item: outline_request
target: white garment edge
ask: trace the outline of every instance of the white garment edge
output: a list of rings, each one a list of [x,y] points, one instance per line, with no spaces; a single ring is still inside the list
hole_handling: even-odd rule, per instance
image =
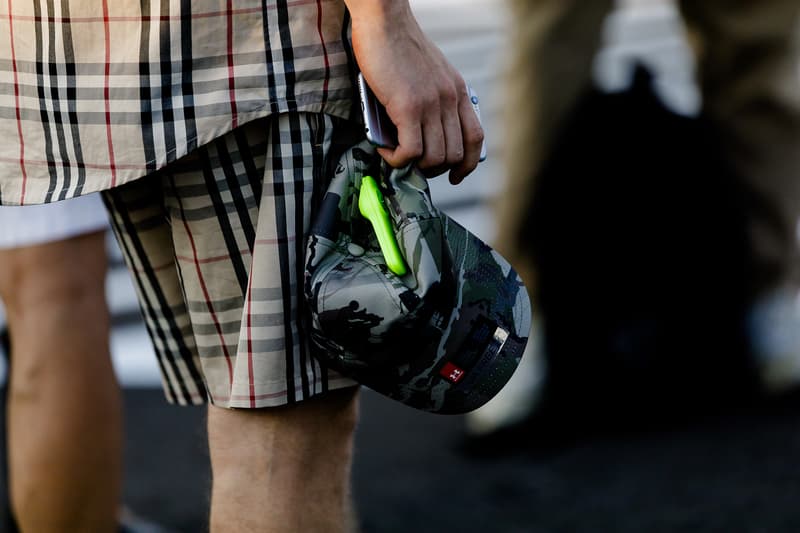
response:
[[[64,240],[86,234],[106,230],[109,225],[107,214],[99,194],[91,194],[85,196],[43,205],[13,206],[0,206],[0,249],[9,249],[35,245]]]

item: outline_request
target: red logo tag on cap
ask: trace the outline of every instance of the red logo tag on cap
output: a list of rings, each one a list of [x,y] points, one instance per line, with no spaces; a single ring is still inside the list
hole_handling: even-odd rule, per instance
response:
[[[450,362],[447,362],[440,371],[440,375],[450,382],[454,383],[458,383],[465,376],[465,371],[457,366]]]

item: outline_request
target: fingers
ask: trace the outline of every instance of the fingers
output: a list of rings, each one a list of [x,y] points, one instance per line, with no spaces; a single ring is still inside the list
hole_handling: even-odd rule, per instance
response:
[[[458,108],[460,96],[458,92],[454,92],[449,97],[445,109],[449,110],[442,114],[442,122],[444,134],[446,154],[444,164],[448,169],[460,165],[464,157],[464,147],[461,121],[458,114]]]
[[[398,129],[398,146],[394,149],[379,148],[380,155],[393,167],[400,168],[414,162],[429,178],[450,170],[450,182],[457,184],[476,168],[480,155],[483,133],[480,123],[471,105],[466,85],[457,73],[445,80],[433,85],[439,88],[427,95],[413,94],[405,99],[400,109],[390,110],[389,114]]]
[[[379,148],[378,151],[382,158],[394,168],[401,168],[422,157],[423,153],[423,136],[421,123],[417,120],[412,119],[404,123],[400,122],[396,123],[398,132],[398,145],[395,149]]]
[[[425,119],[423,123],[423,142],[424,148],[423,155],[418,162],[417,167],[424,171],[435,168],[443,164],[446,159],[446,142],[444,134],[444,130],[440,113]]]
[[[455,185],[459,183],[476,168],[479,162],[482,147],[484,139],[484,133],[479,120],[475,112],[469,99],[469,95],[465,92],[459,102],[458,113],[464,150],[462,159],[451,167],[449,178],[450,182]]]
[[[432,114],[431,119],[425,123],[423,128],[424,154],[418,165],[428,177],[434,177],[461,163],[464,153],[462,138],[461,123],[457,112],[459,93],[454,87],[449,87],[440,92],[440,110],[438,114]]]
[[[436,106],[430,106],[427,108],[437,111],[422,115],[418,120],[410,120],[404,124],[397,124],[398,134],[398,145],[394,150],[382,148],[378,150],[382,157],[392,166],[396,168],[401,168],[412,162],[416,162],[417,166],[424,171],[444,165],[447,159],[447,147],[441,115]]]

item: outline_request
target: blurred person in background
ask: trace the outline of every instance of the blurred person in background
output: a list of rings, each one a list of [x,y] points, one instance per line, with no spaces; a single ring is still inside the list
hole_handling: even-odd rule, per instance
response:
[[[742,323],[762,386],[774,392],[795,385],[800,377],[800,284],[796,229],[800,207],[800,88],[798,81],[798,20],[800,1],[776,0],[749,3],[711,0],[679,2],[696,53],[703,103],[702,119],[710,135],[698,137],[731,174],[731,191],[719,189],[720,203],[736,196],[744,228],[747,265],[730,264],[731,269],[748,273],[738,288],[735,275],[726,280],[730,294],[743,290],[744,308]],[[588,354],[551,353],[554,336],[587,337],[580,306],[596,309],[595,322],[605,319],[598,295],[615,299],[613,290],[595,291],[579,277],[583,275],[598,285],[612,281],[592,275],[617,259],[594,246],[586,247],[586,256],[571,255],[581,266],[560,264],[561,270],[576,275],[571,284],[587,290],[574,297],[554,288],[558,267],[548,253],[571,246],[579,249],[586,243],[567,239],[555,224],[532,226],[546,200],[538,201],[541,174],[562,141],[576,138],[567,132],[573,116],[591,88],[593,59],[600,44],[604,20],[614,6],[614,1],[512,0],[513,54],[507,110],[512,114],[507,121],[508,191],[498,212],[498,250],[511,260],[530,288],[532,301],[541,305],[545,342],[529,344],[528,361],[498,398],[470,418],[473,435],[491,435],[513,427],[525,427],[534,414],[544,381],[572,379],[564,373],[580,373],[580,364],[563,363],[592,360],[590,341],[580,345]],[[604,388],[602,373],[575,380],[589,387],[570,387],[566,395],[588,410],[614,386]],[[671,208],[671,217],[677,221],[686,216],[681,205],[698,192],[688,183]],[[613,179],[614,168],[592,168],[592,161],[586,163],[587,180]],[[668,151],[681,140],[655,134],[649,141],[663,143],[661,157],[681,157]],[[693,295],[703,299],[703,285],[688,283],[696,293],[682,295],[685,311],[692,311]],[[665,283],[679,291],[681,282],[670,279],[670,271],[649,281],[651,289]],[[716,307],[705,316],[724,313],[727,300],[723,286]],[[595,129],[612,137],[616,126],[613,117]],[[575,304],[571,311],[555,316],[559,298]],[[622,153],[627,146],[616,147],[598,131],[595,141]],[[611,212],[613,200],[604,214],[601,194],[593,216],[604,217]],[[660,159],[637,169],[643,182]],[[544,350],[550,375],[542,379],[543,365],[536,349]],[[587,216],[583,232],[588,235],[600,219]],[[735,318],[719,330],[735,337]],[[572,126],[592,127],[589,114]],[[588,203],[565,200],[564,209]],[[578,200],[586,190],[575,189],[568,193]],[[635,131],[628,136],[648,137],[653,132]],[[585,369],[602,367],[603,360],[587,364]],[[675,249],[662,252],[673,257],[684,252]],[[687,351],[696,339],[685,337]],[[623,344],[642,332],[630,332]],[[648,224],[632,217],[628,224]],[[624,405],[639,400],[632,394]],[[573,160],[587,155],[572,153]],[[554,181],[566,177],[547,175]],[[730,348],[721,341],[719,350]],[[536,241],[532,232],[544,237]]]
[[[24,207],[0,207],[0,299],[4,305],[11,347],[7,391],[7,459],[11,508],[21,531],[42,533],[76,531],[117,532],[122,478],[122,413],[121,396],[109,354],[109,315],[105,298],[107,216],[99,197],[94,195],[46,206]]]
[[[117,238],[136,283],[140,304],[161,365],[168,401],[181,404],[208,404],[208,436],[213,479],[210,522],[212,531],[345,531],[350,519],[349,477],[357,409],[356,384],[322,367],[311,355],[303,322],[303,256],[316,196],[324,189],[341,152],[365,136],[357,120],[353,86],[356,64],[398,128],[399,147],[381,152],[387,163],[399,167],[414,162],[434,175],[450,170],[451,183],[459,183],[478,163],[483,134],[461,76],[420,29],[406,0],[334,0],[323,2],[237,2],[235,9],[216,0],[177,3],[163,0],[140,4],[103,2],[104,16],[99,18],[95,1],[69,0],[55,13],[40,13],[51,6],[18,2],[0,7],[0,21],[9,28],[9,39],[0,40],[0,66],[10,83],[0,86],[0,105],[17,112],[0,116],[0,134],[8,140],[0,149],[0,203],[31,204],[103,190]],[[42,83],[65,90],[25,94]],[[48,68],[32,73],[44,58],[52,58]],[[138,79],[138,90],[130,91],[131,77]],[[101,113],[83,112],[95,105]]]

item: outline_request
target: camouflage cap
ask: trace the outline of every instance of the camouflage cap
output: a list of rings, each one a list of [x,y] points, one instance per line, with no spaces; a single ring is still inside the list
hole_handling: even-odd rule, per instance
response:
[[[476,409],[488,401],[505,385],[520,361],[530,329],[530,304],[524,285],[512,267],[497,252],[433,206],[425,177],[413,167],[393,169],[384,163],[370,144],[365,142],[350,148],[342,157],[320,207],[307,244],[304,289],[310,314],[310,329],[315,356],[330,367],[380,393],[415,408],[436,413],[462,413]],[[399,278],[387,266],[370,223],[359,214],[358,197],[362,177],[369,175],[378,181],[408,273]]]

